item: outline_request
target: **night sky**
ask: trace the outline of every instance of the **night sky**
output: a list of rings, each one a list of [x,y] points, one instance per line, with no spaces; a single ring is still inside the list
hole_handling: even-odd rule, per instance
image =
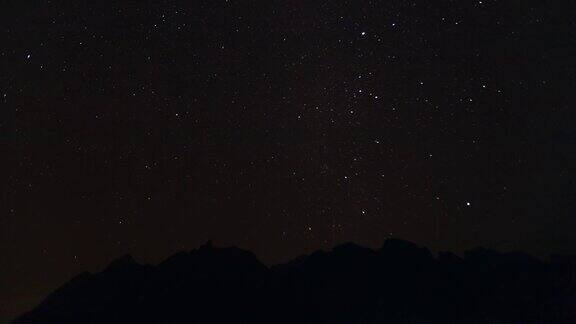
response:
[[[272,264],[349,240],[376,249],[388,237],[407,239],[430,248],[458,251],[480,245],[504,250],[521,249],[541,256],[555,252],[576,252],[576,167],[576,23],[575,1],[516,0],[449,0],[315,1],[293,0],[32,1],[6,0],[0,8],[0,263],[0,322],[35,305],[50,292],[82,270],[97,271],[118,256],[129,253],[142,262],[156,263],[179,250],[191,250],[211,238],[216,245],[236,245],[254,252],[264,262]]]

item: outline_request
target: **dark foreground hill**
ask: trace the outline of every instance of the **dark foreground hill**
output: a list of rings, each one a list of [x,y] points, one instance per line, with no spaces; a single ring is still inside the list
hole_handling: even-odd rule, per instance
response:
[[[41,323],[339,323],[576,323],[576,263],[574,258],[558,257],[549,262],[543,262],[521,253],[501,253],[484,249],[469,250],[462,258],[450,253],[440,253],[436,258],[426,249],[401,240],[387,240],[381,249],[375,251],[352,244],[344,244],[329,252],[317,252],[286,264],[268,268],[259,262],[253,254],[236,248],[216,248],[208,244],[196,250],[176,254],[157,266],[141,265],[128,256],[115,260],[101,273],[79,275],[53,293],[35,309],[16,320],[16,324]]]

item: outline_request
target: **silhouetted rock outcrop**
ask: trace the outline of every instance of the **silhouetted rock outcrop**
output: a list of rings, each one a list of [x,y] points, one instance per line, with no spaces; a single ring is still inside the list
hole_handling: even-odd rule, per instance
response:
[[[435,258],[429,250],[401,240],[389,240],[377,251],[349,243],[338,246],[329,252],[319,251],[287,263],[269,268],[260,263],[253,254],[237,248],[218,248],[209,243],[194,251],[177,253],[157,266],[140,265],[127,255],[114,261],[101,273],[79,275],[53,293],[37,308],[15,320],[16,324],[39,323],[349,323],[571,323],[576,322],[576,262],[574,257],[555,257],[552,262],[543,262],[522,253],[502,253],[480,248],[465,253],[463,258],[444,251]]]

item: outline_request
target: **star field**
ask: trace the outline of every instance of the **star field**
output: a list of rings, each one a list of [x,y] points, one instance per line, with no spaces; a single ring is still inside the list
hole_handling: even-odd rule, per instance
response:
[[[255,252],[264,261],[272,263],[347,241],[378,247],[388,236],[408,239],[435,249],[459,250],[478,245],[545,253],[576,249],[568,229],[573,228],[575,135],[573,121],[576,36],[572,16],[574,4],[545,1],[421,1],[190,1],[168,0],[153,2],[124,1],[115,3],[86,1],[27,3],[13,0],[1,5],[0,90],[3,186],[0,208],[0,264],[0,287],[14,287],[0,292],[0,300],[13,300],[5,312],[22,311],[77,272],[100,266],[126,252],[146,262],[157,262],[172,252],[192,248],[212,238],[218,245],[237,245]]]

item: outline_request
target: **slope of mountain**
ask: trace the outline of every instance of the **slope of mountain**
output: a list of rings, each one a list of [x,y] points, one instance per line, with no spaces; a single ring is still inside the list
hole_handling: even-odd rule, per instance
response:
[[[252,253],[236,248],[216,248],[209,243],[194,251],[177,253],[156,266],[140,265],[129,256],[121,257],[110,264],[104,271],[95,274],[83,273],[54,292],[37,308],[17,319],[14,324],[51,323],[353,323],[569,323],[576,321],[576,259],[572,257],[558,257],[549,262],[544,262],[521,253],[503,253],[481,248],[467,252],[463,258],[444,251],[435,257],[426,249],[402,240],[389,240],[377,251],[349,243],[338,246],[329,252],[320,251],[268,269]]]

